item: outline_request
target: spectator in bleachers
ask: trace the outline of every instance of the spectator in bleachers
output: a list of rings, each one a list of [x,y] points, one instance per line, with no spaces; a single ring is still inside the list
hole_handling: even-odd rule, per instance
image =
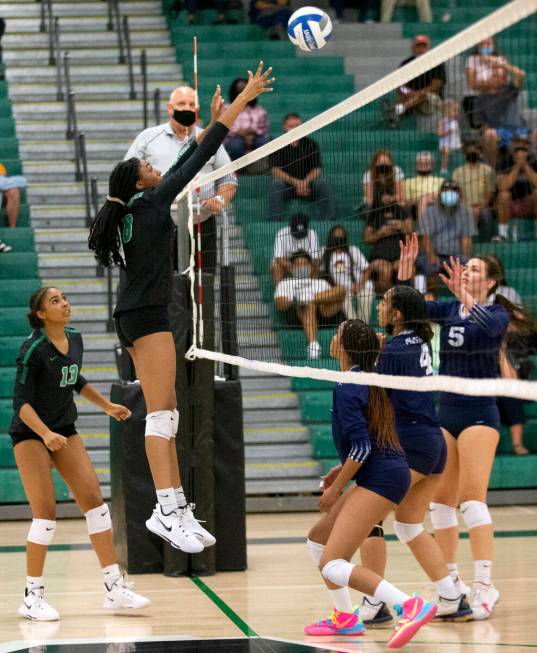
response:
[[[285,38],[287,30],[287,24],[291,14],[289,7],[289,0],[250,0],[250,15],[251,21],[266,30],[270,38],[274,40],[279,40]]]
[[[461,189],[461,201],[471,209],[475,224],[479,229],[481,236],[486,240],[490,240],[493,218],[492,206],[496,184],[495,174],[491,167],[482,161],[482,150],[480,144],[475,141],[467,141],[463,147],[463,153],[467,162],[456,168],[453,173],[453,179]]]
[[[369,277],[368,263],[367,259],[357,246],[349,244],[348,233],[342,225],[334,225],[329,231],[322,255],[320,268],[321,278],[325,278],[332,287],[338,286],[346,288],[346,293],[344,305],[344,311],[348,319],[359,318],[368,323],[370,319],[371,305],[374,294],[374,289]],[[355,310],[354,303],[356,297],[357,310]]]
[[[428,206],[418,225],[417,232],[422,238],[426,261],[421,262],[420,266],[427,275],[432,275],[442,270],[444,261],[448,261],[451,256],[460,258],[463,263],[470,258],[472,253],[472,238],[476,233],[476,229],[470,208],[462,203],[460,188],[454,180],[445,180],[442,184],[436,202]]]
[[[486,158],[490,165],[495,168],[500,154],[505,153],[514,138],[526,138],[530,137],[530,131],[522,113],[519,101],[519,96],[524,84],[525,74],[523,70],[504,61],[497,61],[491,64],[491,75],[488,90],[477,97],[477,104],[484,126],[484,142]]]
[[[320,358],[321,354],[321,347],[317,339],[318,328],[324,326],[335,327],[346,318],[343,312],[343,304],[346,293],[346,288],[339,286],[331,286],[327,280],[319,278],[318,267],[306,251],[297,251],[290,257],[290,277],[282,280],[276,287],[274,297],[275,306],[278,311],[285,312],[290,326],[302,326],[307,340],[307,358],[313,360]]]
[[[391,126],[396,126],[399,119],[407,112],[415,110],[424,115],[430,115],[439,111],[442,105],[443,90],[446,83],[446,75],[445,66],[443,63],[416,77],[397,90],[397,102],[390,112],[389,119]],[[401,62],[400,67],[404,66],[429,51],[430,41],[428,35],[416,35],[413,40],[412,47],[412,55]]]
[[[172,91],[167,107],[169,122],[148,128],[139,133],[129,148],[124,158],[136,157],[147,161],[164,175],[181,154],[189,148],[201,128],[195,126],[196,106],[194,90],[187,86],[181,86]],[[236,176],[229,173],[214,183],[204,186],[201,191],[201,210],[199,219],[195,217],[201,224],[201,236],[204,271],[214,272],[217,264],[217,242],[216,215],[220,213],[231,203],[237,188]],[[198,176],[202,177],[229,163],[230,158],[223,144],[201,170]]]
[[[11,228],[15,228],[17,224],[19,216],[21,200],[21,189],[27,186],[26,180],[23,176],[17,175],[9,176],[6,167],[0,162],[0,204],[5,210],[7,221],[7,226]],[[0,241],[0,253],[7,253],[12,251],[12,247],[4,242]]]
[[[506,59],[497,48],[493,37],[488,37],[478,44],[471,55],[467,59],[465,70],[466,78],[469,89],[476,95],[492,91],[491,81],[494,73],[495,65],[506,63]]]
[[[210,0],[210,2],[201,2],[202,8],[214,8],[217,12],[217,16],[213,23],[214,25],[231,24],[237,23],[236,21],[226,17],[226,0]],[[184,5],[187,11],[187,23],[191,25],[195,24],[197,20],[197,12],[200,4],[199,0],[185,0]],[[183,8],[183,0],[172,0],[167,9],[167,10],[173,18],[177,18],[178,15]]]
[[[382,0],[381,19],[382,22],[391,22],[395,8],[398,3],[407,5],[411,4],[415,5],[418,12],[419,21],[425,23],[431,23],[433,19],[433,15],[431,9],[430,0],[408,0],[404,3],[400,2],[400,0]]]
[[[380,4],[379,0],[358,0],[347,6],[357,9],[357,20],[360,22],[378,22],[380,18]],[[334,22],[336,24],[344,19],[345,0],[331,0],[330,3],[336,15]]]
[[[507,156],[504,165],[497,175],[497,185],[498,191],[496,201],[496,208],[498,219],[498,234],[494,239],[500,241],[506,241],[508,237],[508,223],[510,219],[523,218],[537,218],[537,162],[531,164],[528,159],[529,142],[527,139],[515,138],[510,146],[511,153]]]
[[[442,116],[438,122],[437,129],[437,134],[439,138],[439,147],[441,158],[441,170],[440,172],[443,176],[448,174],[449,161],[451,153],[460,150],[461,146],[460,128],[459,121],[459,104],[454,100],[445,100],[442,105]]]
[[[283,220],[285,202],[294,199],[298,199],[315,203],[319,219],[330,220],[335,219],[335,202],[332,190],[329,185],[321,176],[322,171],[320,150],[317,142],[308,137],[303,137],[276,151],[270,158],[270,163],[273,180],[270,186],[269,195],[269,220]],[[284,117],[283,128],[286,133],[298,127],[302,121],[298,113],[289,113]]]
[[[258,148],[265,144],[269,141],[269,123],[268,114],[265,108],[259,105],[256,98],[250,102],[244,111],[237,118],[225,141],[225,146],[232,160],[234,160],[242,156],[247,152]],[[229,103],[232,103],[238,95],[245,87],[248,79],[238,78],[233,81],[229,90]]]
[[[309,228],[309,218],[306,214],[298,213],[292,216],[289,225],[279,230],[276,235],[274,243],[274,251],[271,266],[271,272],[275,285],[276,285],[291,273],[291,256],[298,251],[305,251],[310,257],[314,266],[318,266],[322,255],[322,251],[317,234],[314,230]]]
[[[440,187],[444,181],[443,177],[433,175],[434,161],[431,151],[423,151],[416,154],[415,168],[416,176],[406,179],[404,185],[404,193],[406,205],[410,208],[412,215],[415,219],[419,220],[424,213],[429,204],[436,201]]]
[[[374,154],[369,168],[364,174],[362,180],[364,201],[366,209],[376,206],[394,203],[402,204],[405,200],[404,187],[404,173],[400,167],[395,164],[389,150],[385,149],[380,149]]]
[[[370,255],[369,274],[374,283],[377,294],[383,294],[393,285],[399,262],[399,242],[406,234],[410,234],[413,229],[412,221],[404,207],[399,204],[387,204],[372,208],[368,211],[364,233],[364,243],[373,245]]]

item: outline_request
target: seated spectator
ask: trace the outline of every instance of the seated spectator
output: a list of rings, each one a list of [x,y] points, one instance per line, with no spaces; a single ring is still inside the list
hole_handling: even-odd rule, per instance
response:
[[[406,234],[410,234],[413,229],[412,221],[403,207],[399,204],[387,204],[374,207],[368,212],[364,234],[364,243],[373,245],[370,257],[369,275],[375,284],[376,292],[381,295],[388,290],[394,283],[398,267],[400,250],[399,242]]]
[[[465,70],[467,85],[474,95],[478,95],[492,91],[491,80],[493,76],[494,66],[506,63],[506,59],[497,48],[493,37],[488,37],[478,44],[471,55],[467,59]]]
[[[316,232],[309,228],[309,216],[298,212],[291,217],[290,225],[279,230],[275,238],[273,258],[271,264],[271,271],[275,286],[291,272],[291,264],[290,259],[292,255],[298,251],[305,251],[310,257],[314,265],[318,265],[322,252]]]
[[[430,115],[438,111],[442,105],[443,89],[446,82],[446,75],[444,63],[425,72],[398,89],[397,94],[397,103],[391,112],[389,118],[391,126],[396,126],[399,118],[407,112],[415,110],[424,115]],[[425,53],[429,50],[430,40],[427,35],[416,35],[413,40],[411,56],[401,62],[400,67],[404,66]]]
[[[402,204],[405,198],[403,180],[404,182],[404,173],[400,167],[394,164],[391,154],[388,149],[381,149],[376,152],[371,162],[370,168],[364,173],[362,181],[363,187],[363,195],[366,208],[370,208],[374,205],[396,203]]]
[[[433,175],[434,162],[432,153],[428,151],[418,152],[416,156],[415,168],[416,176],[406,179],[404,185],[404,193],[407,206],[411,209],[412,215],[415,219],[419,220],[425,211],[427,205],[435,201],[444,179]]]
[[[481,115],[484,126],[484,142],[486,158],[491,167],[496,168],[499,154],[506,152],[513,138],[529,138],[530,134],[519,103],[519,95],[524,83],[525,73],[522,69],[504,62],[498,61],[490,65],[492,69],[488,90],[477,97],[477,105]]]
[[[340,286],[346,289],[346,293],[344,305],[344,311],[348,319],[360,318],[368,323],[370,321],[371,305],[374,294],[373,284],[369,279],[368,263],[367,259],[356,245],[349,245],[347,232],[342,225],[334,225],[329,231],[325,247],[322,255],[320,271],[321,277],[326,279],[332,287]],[[357,298],[357,310],[355,310],[353,299]]]
[[[206,8],[210,7],[217,10],[217,16],[213,23],[214,25],[231,24],[236,24],[235,20],[226,17],[226,0],[210,0],[210,2],[199,2],[199,0],[185,0],[184,5],[187,11],[187,24],[192,25],[197,22],[197,13],[200,3],[202,8]],[[175,20],[183,8],[183,0],[172,0],[172,2],[168,2],[167,10]]]
[[[530,164],[528,160],[529,141],[518,138],[512,142],[511,150],[512,154],[505,162],[505,167],[497,175],[497,185],[498,191],[496,201],[496,208],[498,219],[498,235],[493,239],[501,242],[506,241],[508,237],[508,224],[510,219],[523,218],[537,218],[537,162]]]
[[[321,178],[321,158],[318,144],[312,138],[304,137],[280,149],[273,153],[270,158],[270,163],[273,180],[269,192],[269,220],[281,220],[284,216],[284,203],[292,199],[298,199],[315,203],[319,219],[330,220],[335,219],[335,200],[331,189],[327,182]],[[298,113],[290,113],[285,116],[283,124],[284,132],[288,132],[300,125],[302,121]]]
[[[265,108],[257,104],[257,98],[248,103],[247,107],[241,112],[229,132],[224,144],[232,160],[239,158],[249,151],[256,149],[269,141],[269,123],[268,114]],[[242,91],[245,87],[247,83],[246,79],[238,78],[233,81],[229,90],[229,103],[231,104]]]
[[[442,116],[439,121],[437,127],[437,134],[439,138],[439,148],[441,156],[441,175],[448,175],[450,153],[460,150],[461,144],[459,118],[459,104],[453,100],[445,100],[442,105]]]
[[[404,4],[406,5],[411,4],[415,5],[418,12],[419,21],[425,23],[432,23],[433,17],[430,2],[430,0],[408,0]],[[387,22],[391,22],[395,8],[398,3],[398,0],[382,0],[381,21],[385,23]]]
[[[491,167],[482,161],[482,152],[480,144],[475,141],[469,141],[462,147],[466,163],[456,168],[453,173],[453,179],[461,189],[461,201],[471,209],[475,224],[479,227],[480,235],[486,240],[490,240],[493,218],[492,204],[496,185],[495,174]]]
[[[443,263],[452,256],[461,259],[462,263],[469,259],[472,253],[472,237],[477,233],[470,209],[461,202],[461,195],[459,186],[453,180],[445,180],[441,187],[436,202],[428,206],[418,226],[417,232],[422,238],[426,261],[420,261],[419,266],[425,274],[432,275],[443,270]]]
[[[266,30],[269,36],[273,40],[279,40],[285,38],[287,31],[287,24],[291,14],[289,7],[289,0],[250,0],[250,15],[251,21]]]
[[[302,326],[307,340],[307,359],[314,360],[319,358],[322,354],[321,347],[317,339],[318,328],[324,326],[335,327],[346,319],[342,310],[346,289],[338,286],[332,286],[324,279],[319,278],[317,265],[313,262],[311,257],[306,251],[297,251],[290,258],[290,278],[283,279],[276,287],[274,296],[275,306],[278,311],[285,312],[290,326]]]
[[[27,187],[27,181],[23,176],[17,175],[10,176],[5,166],[0,163],[0,190],[1,204],[5,209],[7,220],[7,226],[12,228],[16,227],[19,215],[20,207],[20,189]]]

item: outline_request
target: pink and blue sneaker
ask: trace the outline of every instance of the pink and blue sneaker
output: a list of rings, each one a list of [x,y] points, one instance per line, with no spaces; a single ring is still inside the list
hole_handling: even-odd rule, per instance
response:
[[[424,601],[421,597],[417,596],[409,599],[401,605],[395,606],[396,611],[400,617],[399,621],[392,636],[387,643],[388,648],[401,648],[410,641],[419,630],[423,626],[429,622],[435,617],[438,606],[433,603]]]
[[[353,612],[345,612],[334,610],[329,618],[320,621],[314,624],[305,627],[304,631],[306,635],[315,636],[360,636],[365,634],[366,629],[359,616],[359,611],[356,607]]]

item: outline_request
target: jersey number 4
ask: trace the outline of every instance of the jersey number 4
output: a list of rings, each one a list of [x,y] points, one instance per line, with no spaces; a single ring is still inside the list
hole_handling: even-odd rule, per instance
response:
[[[464,342],[464,335],[465,327],[461,326],[452,326],[449,331],[448,338],[448,342],[450,346],[455,347],[461,347]]]
[[[78,366],[75,364],[68,366],[62,366],[62,378],[60,384],[62,388],[67,386],[76,384],[78,376]]]
[[[429,347],[427,344],[422,344],[421,350],[420,361],[420,366],[425,369],[425,373],[427,376],[433,374],[432,359]]]

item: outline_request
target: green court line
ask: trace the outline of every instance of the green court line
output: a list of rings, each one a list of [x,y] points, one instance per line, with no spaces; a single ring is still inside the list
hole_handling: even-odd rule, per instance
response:
[[[194,576],[190,579],[235,625],[243,634],[249,637],[259,637],[259,635],[249,626],[242,619],[234,610],[197,576]]]
[[[281,538],[251,538],[247,540],[247,545],[266,545],[289,544],[303,544],[305,540],[304,537],[283,537]],[[74,544],[52,544],[47,548],[51,552],[74,551],[91,550],[92,547],[90,543],[78,543]],[[512,531],[496,531],[494,534],[495,538],[512,538],[537,537],[537,530],[514,530]],[[25,545],[9,545],[7,546],[0,546],[0,554],[7,553],[21,553],[25,552]],[[397,541],[397,537],[393,534],[387,534],[385,537],[386,541]],[[468,539],[468,533],[464,532],[459,534],[459,538],[464,540]]]

